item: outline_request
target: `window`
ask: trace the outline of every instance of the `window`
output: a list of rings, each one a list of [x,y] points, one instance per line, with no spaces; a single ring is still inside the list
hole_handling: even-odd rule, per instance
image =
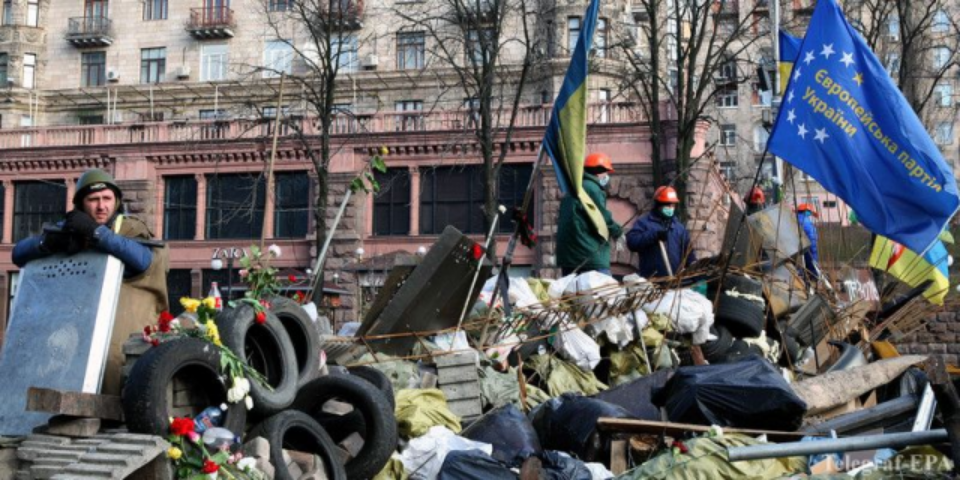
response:
[[[949,31],[950,27],[950,20],[946,12],[942,10],[938,10],[934,15],[931,28],[932,32],[937,33],[945,33]]]
[[[837,201],[824,201],[823,203],[823,207],[826,208],[836,208],[837,206]]]
[[[28,26],[35,27],[39,26],[39,0],[28,0],[27,4],[27,8],[26,25]]]
[[[12,0],[4,0],[3,5],[3,25],[14,25],[13,12],[13,5]]]
[[[292,0],[268,0],[268,10],[272,12],[277,12],[286,11],[290,9],[292,5]]]
[[[439,234],[448,225],[452,225],[465,233],[484,233],[484,216],[482,211],[483,197],[483,167],[477,165],[451,167],[435,167],[421,171],[420,224],[421,234]],[[520,205],[532,170],[531,164],[514,165],[502,165],[499,179],[500,203],[509,208]],[[512,230],[511,222],[502,222],[499,231],[506,232]]]
[[[335,57],[337,66],[340,71],[351,72],[357,71],[359,66],[357,50],[357,38],[352,35],[344,35],[330,38],[332,53],[337,56]]]
[[[568,41],[567,46],[568,50],[568,54],[572,54],[576,47],[582,27],[582,21],[580,17],[568,17]]]
[[[895,17],[891,17],[887,22],[887,36],[891,39],[899,39],[900,33],[900,23],[899,18]]]
[[[938,69],[942,69],[947,67],[950,62],[952,54],[949,48],[941,46],[933,49],[933,60],[934,68]]]
[[[608,123],[610,120],[610,111],[611,91],[608,89],[598,89],[598,101],[600,109],[598,121],[601,123]]]
[[[373,234],[382,236],[397,235],[404,236],[410,234],[410,211],[411,205],[410,200],[410,174],[407,168],[391,168],[385,173],[375,172],[375,178],[380,186],[380,191],[374,195],[373,226]]]
[[[61,219],[66,208],[66,188],[64,182],[48,181],[32,181],[28,182],[18,182],[14,184],[15,191],[13,223],[13,242],[18,241],[30,236],[40,234],[45,223],[54,223]]]
[[[941,122],[937,124],[935,134],[935,138],[938,145],[949,145],[953,143],[953,122]]]
[[[196,231],[197,182],[194,176],[164,177],[165,188],[164,201],[164,213],[163,238],[167,240],[194,240]]]
[[[398,114],[397,131],[412,131],[424,129],[422,114],[410,114],[403,113]],[[419,100],[407,100],[395,102],[396,112],[421,112],[423,108],[423,102]]]
[[[82,114],[78,115],[78,125],[100,125],[105,123],[103,114]],[[85,143],[91,143],[90,141]]]
[[[736,82],[738,77],[737,70],[737,63],[736,59],[732,58],[724,61],[720,66],[718,74],[718,80],[725,82]]]
[[[306,237],[308,229],[308,221],[310,209],[310,178],[306,172],[292,172],[288,173],[278,173],[275,178],[276,191],[274,219],[274,237],[279,238],[301,238]]]
[[[595,51],[595,55],[600,58],[604,58],[607,57],[608,42],[608,37],[609,33],[607,20],[603,18],[599,18],[597,21],[595,34],[593,43],[593,47]]]
[[[165,81],[166,55],[166,50],[164,46],[159,48],[151,48],[141,49],[141,68],[140,83],[144,84],[159,83]]]
[[[724,146],[732,146],[736,144],[736,140],[737,136],[736,131],[736,125],[730,124],[725,124],[720,126],[720,132],[719,145]]]
[[[945,107],[950,107],[952,104],[952,95],[953,97],[952,88],[952,84],[946,83],[948,84],[938,84],[935,88],[935,95],[938,106]]]
[[[754,128],[754,145],[753,147],[756,152],[763,152],[769,138],[769,133],[766,128],[760,125],[756,125]]]
[[[890,52],[886,54],[884,64],[889,74],[892,76],[896,75],[900,69],[900,58],[899,53],[895,52]]]
[[[167,273],[167,293],[169,305],[169,311],[174,315],[178,315],[183,312],[183,308],[179,302],[182,297],[193,297],[192,288],[192,280],[191,269],[170,269]]]
[[[81,86],[86,87],[101,86],[105,84],[106,56],[106,52],[89,52],[81,54]]]
[[[494,29],[486,28],[480,30],[472,29],[467,32],[467,41],[466,50],[468,54],[467,60],[470,65],[482,65],[489,59],[496,42]]]
[[[291,45],[285,40],[272,40],[266,42],[264,53],[264,67],[263,78],[272,78],[279,77],[281,72],[288,74],[292,73],[292,66],[293,50]]]
[[[201,54],[200,81],[214,81],[225,80],[227,75],[228,57],[228,44],[205,44],[201,46]]]
[[[36,59],[36,54],[26,53],[28,54],[24,54],[22,83],[23,88],[31,89],[35,87]]]
[[[0,53],[0,87],[6,87],[8,84],[8,53]]]
[[[264,178],[256,174],[231,174],[227,175],[211,175],[207,177],[206,238],[211,239],[235,239],[258,238],[262,232],[264,208],[265,185]]]
[[[424,68],[425,58],[425,37],[423,32],[399,32],[397,35],[397,66],[398,70],[418,69]]]
[[[167,19],[168,7],[168,0],[143,0],[143,20],[147,21],[156,20],[162,20]]]
[[[215,120],[222,119],[226,118],[226,112],[222,109],[205,109],[199,111],[199,120]]]
[[[735,87],[727,87],[719,89],[716,94],[717,101],[717,106],[723,108],[738,107],[738,89]]]

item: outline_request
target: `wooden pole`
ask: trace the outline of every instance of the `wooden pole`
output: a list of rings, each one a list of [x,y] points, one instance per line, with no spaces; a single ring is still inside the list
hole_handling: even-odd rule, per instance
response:
[[[281,72],[278,97],[275,118],[271,150],[266,172],[266,187],[264,215],[274,210],[270,207],[274,204],[273,195],[275,188],[273,174],[273,170],[276,154],[282,114],[283,93],[284,87],[285,73]],[[264,218],[262,224],[262,228],[260,240],[260,250],[263,252],[265,241],[268,235],[268,226],[273,222],[269,222]]]

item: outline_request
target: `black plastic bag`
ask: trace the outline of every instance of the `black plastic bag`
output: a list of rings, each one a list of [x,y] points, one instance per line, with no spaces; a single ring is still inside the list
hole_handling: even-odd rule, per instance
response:
[[[661,420],[659,407],[653,404],[651,398],[654,391],[663,387],[674,373],[672,369],[665,369],[603,391],[592,397],[622,407],[636,418],[657,421]]]
[[[540,457],[542,461],[543,475],[541,478],[545,480],[592,480],[592,474],[582,461],[573,458],[555,451],[545,451]]]
[[[674,422],[786,431],[795,431],[800,427],[806,408],[805,402],[796,395],[790,386],[773,365],[757,355],[734,363],[680,368],[665,387],[654,393],[653,403],[666,407],[669,420]]]
[[[526,458],[540,454],[542,450],[537,434],[529,420],[512,404],[507,404],[488,413],[480,418],[460,434],[461,437],[493,445],[492,457],[512,467],[519,467]]]
[[[445,458],[438,476],[438,480],[515,480],[519,477],[505,465],[492,458],[480,450],[450,451]]]
[[[529,417],[544,449],[564,451],[583,459],[591,460],[602,456],[608,450],[608,446],[595,444],[591,441],[597,426],[597,419],[601,417],[626,418],[634,418],[630,413],[621,407],[593,398],[585,397],[572,393],[566,393],[542,404],[530,413]]]

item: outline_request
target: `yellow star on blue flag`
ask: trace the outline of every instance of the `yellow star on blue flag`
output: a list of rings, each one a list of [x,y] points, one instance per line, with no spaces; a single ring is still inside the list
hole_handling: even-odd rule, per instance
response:
[[[960,205],[957,186],[952,170],[908,103],[892,81],[881,63],[846,19],[834,0],[819,0],[800,49],[769,143],[770,152],[781,157],[815,179],[828,190],[841,198],[856,211],[859,219],[868,229],[901,244],[921,256],[926,253]]]

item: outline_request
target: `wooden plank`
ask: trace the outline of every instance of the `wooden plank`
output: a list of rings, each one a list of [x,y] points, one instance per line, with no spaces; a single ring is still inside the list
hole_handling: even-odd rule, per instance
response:
[[[627,456],[628,440],[613,440],[611,443],[611,451],[610,470],[615,475],[619,475],[627,470]]]
[[[687,432],[705,433],[710,430],[710,426],[656,421],[623,419],[607,417],[600,417],[597,422],[600,430],[609,433],[654,434],[664,433],[669,436],[678,437]],[[748,435],[766,435],[771,441],[794,441],[812,434],[801,432],[789,432],[722,427],[725,433],[736,433]]]
[[[93,394],[78,392],[62,391],[44,388],[30,387],[27,393],[27,401],[26,410],[29,411],[68,415],[76,417],[86,417],[122,421],[123,417],[122,404],[119,396]]]

